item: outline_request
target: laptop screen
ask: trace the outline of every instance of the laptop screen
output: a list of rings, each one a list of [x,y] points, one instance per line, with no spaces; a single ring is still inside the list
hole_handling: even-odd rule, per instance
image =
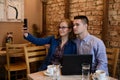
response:
[[[89,63],[90,65],[90,73],[91,71],[92,59],[92,55],[86,54],[88,55],[72,55],[68,54],[70,55],[63,55],[63,59],[61,71],[62,75],[81,75],[82,73],[82,66],[80,66],[84,63]]]

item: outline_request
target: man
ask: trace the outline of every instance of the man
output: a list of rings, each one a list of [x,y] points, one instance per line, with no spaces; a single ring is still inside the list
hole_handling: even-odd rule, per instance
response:
[[[92,64],[92,72],[95,72],[97,70],[102,70],[106,71],[107,76],[108,74],[107,59],[106,50],[105,46],[103,42],[103,41],[96,37],[92,35],[90,35],[87,29],[88,28],[88,24],[89,22],[87,17],[85,16],[75,16],[74,19],[73,23],[74,25],[73,30],[74,28],[74,32],[77,36],[77,39],[75,41],[77,45],[77,52],[79,55],[82,54],[91,54],[93,55]]]

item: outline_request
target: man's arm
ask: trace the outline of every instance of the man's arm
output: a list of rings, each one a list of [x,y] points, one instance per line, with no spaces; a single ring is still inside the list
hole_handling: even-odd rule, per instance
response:
[[[108,74],[108,65],[107,67],[108,64],[106,52],[106,48],[103,42],[101,41],[97,43],[97,53],[96,57],[98,64],[96,68],[96,70],[102,70],[106,71],[107,76]]]

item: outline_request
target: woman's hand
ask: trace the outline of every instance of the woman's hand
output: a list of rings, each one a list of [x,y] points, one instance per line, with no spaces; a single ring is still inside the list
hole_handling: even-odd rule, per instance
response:
[[[28,30],[25,28],[23,28],[23,34],[26,38],[28,35]]]
[[[28,35],[27,31],[25,34],[24,32],[24,36],[27,37]]]

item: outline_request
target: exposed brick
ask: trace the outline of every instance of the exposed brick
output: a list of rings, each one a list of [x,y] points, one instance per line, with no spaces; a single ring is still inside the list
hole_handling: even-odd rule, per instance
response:
[[[77,12],[79,11],[75,8],[69,11],[72,13]]]
[[[80,1],[78,0],[72,0],[69,2],[74,3],[78,3]],[[83,0],[79,0],[81,1]]]
[[[113,8],[113,4],[109,4],[109,8],[107,9],[112,10]]]
[[[78,15],[85,15],[85,12],[78,12]]]
[[[120,2],[120,0],[115,0],[116,4],[118,2]]]
[[[103,10],[103,5],[98,5],[100,6],[96,6],[96,10]]]
[[[110,31],[110,36],[114,36],[118,35],[117,31]]]
[[[99,11],[95,10],[96,11],[92,11],[92,15],[101,15],[102,16],[103,15],[103,11]]]
[[[120,10],[118,10],[118,14],[120,17]]]
[[[86,15],[90,15],[88,16],[92,15],[92,11],[86,11]]]
[[[94,29],[93,34],[100,35],[100,32],[102,31],[96,30],[95,31]]]
[[[86,1],[90,1],[94,2],[94,0],[88,0]]]
[[[62,2],[65,0],[56,0],[56,2],[59,2],[57,3]]]
[[[118,22],[114,20],[109,22],[111,26],[118,25]]]
[[[115,15],[114,17],[113,15],[113,19],[119,21],[120,21],[120,16],[119,15]]]
[[[94,1],[89,1],[85,3],[87,7],[92,8],[94,5],[95,7],[96,2]]]
[[[75,3],[73,4],[71,4],[70,8],[78,8],[80,6],[75,4]]]
[[[109,10],[109,15],[117,15],[117,11]]]
[[[103,3],[103,1],[101,0],[99,0],[97,1],[96,2],[97,5],[102,5]]]
[[[70,13],[69,16],[70,14],[70,19],[73,20],[74,16],[79,15],[86,15],[88,17],[89,21],[89,25],[88,30],[89,32],[97,37],[101,38],[103,27],[102,29],[103,25],[103,19],[108,17],[108,21],[109,21],[108,25],[105,27],[108,27],[106,31],[107,37],[106,35],[105,43],[107,47],[120,47],[120,0],[109,0],[108,13],[109,13],[108,16],[104,17],[103,16],[104,7],[103,6],[103,0],[70,0],[70,10],[69,8]],[[47,2],[46,15],[47,13],[46,18],[47,28],[46,28],[48,32],[49,33],[53,32],[52,33],[57,31],[57,28],[56,27],[61,20],[62,19],[64,18],[65,8],[64,0],[48,0]],[[120,57],[119,60],[120,62]]]
[[[97,21],[101,20],[102,20],[102,16],[88,16],[88,17],[90,21],[93,21],[96,20],[94,21],[99,20]]]
[[[86,2],[86,0],[79,0],[79,2]]]
[[[98,27],[99,24],[101,27],[102,23],[102,22],[97,20],[95,21],[94,19],[93,24],[94,25],[96,25]]]
[[[109,2],[110,4],[115,2],[115,0],[109,0]]]
[[[120,3],[115,3],[113,6],[114,10],[119,10],[120,8]]]
[[[76,4],[80,6],[80,9],[83,8],[87,7],[85,3],[78,3],[80,4]]]
[[[114,47],[118,47],[119,46],[119,42],[111,41],[110,42],[110,46]]]

